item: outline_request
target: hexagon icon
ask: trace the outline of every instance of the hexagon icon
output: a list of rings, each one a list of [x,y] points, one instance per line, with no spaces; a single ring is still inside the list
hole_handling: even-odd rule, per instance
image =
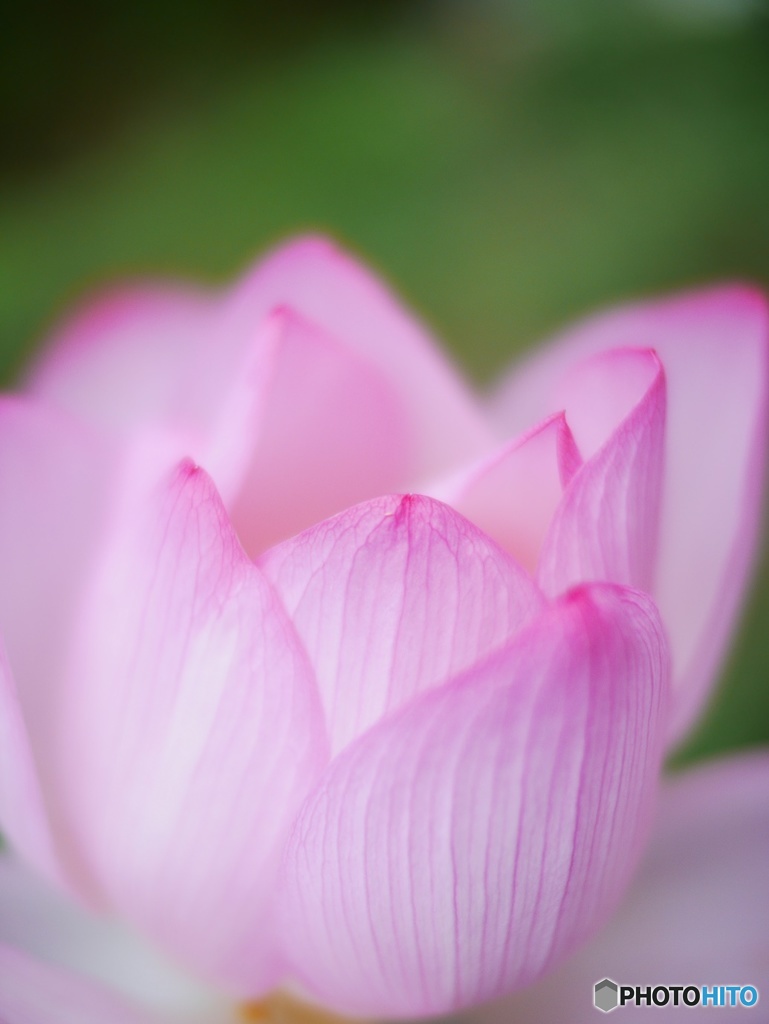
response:
[[[604,1012],[609,1012],[618,1007],[618,985],[610,979],[606,978],[596,983],[594,987],[594,1004],[596,1008]]]

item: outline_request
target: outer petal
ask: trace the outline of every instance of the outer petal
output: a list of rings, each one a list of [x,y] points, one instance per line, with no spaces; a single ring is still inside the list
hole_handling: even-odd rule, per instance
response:
[[[424,696],[368,733],[339,756],[301,812],[288,849],[283,892],[285,951],[301,982],[320,1000],[347,1012],[399,1016],[446,1012],[507,992],[539,975],[592,930],[617,901],[627,881],[645,835],[661,754],[666,692],[666,651],[659,621],[647,598],[632,592],[601,586],[576,591],[546,611],[504,650],[450,684]]]
[[[86,429],[68,417],[27,399],[0,397],[0,629],[16,683],[22,711],[46,792],[55,769],[50,763],[53,689],[72,627],[76,608],[104,522],[112,475],[108,449]]]
[[[757,292],[735,286],[629,307],[585,322],[524,364],[500,389],[494,401],[495,414],[505,431],[515,431],[551,411],[554,392],[563,373],[578,360],[599,350],[623,346],[655,348],[665,369],[668,399],[665,476],[656,597],[670,634],[678,696],[675,708],[674,735],[680,736],[698,712],[723,656],[755,554],[764,475],[769,379],[769,331],[766,303]]]
[[[165,962],[161,956],[122,924],[114,920],[90,914],[45,885],[26,868],[7,856],[0,856],[0,944],[11,947],[39,961],[86,977],[146,1007],[185,1015],[207,1011],[206,1020],[215,1021],[227,1007],[223,997],[183,974],[175,965]],[[111,1024],[112,1018],[107,1016],[102,1024]],[[58,1017],[52,1015],[46,1020],[58,1022]]]
[[[207,341],[211,340],[218,304],[214,298],[180,285],[147,284],[114,289],[85,304],[58,330],[29,373],[28,386],[32,392],[60,406],[124,434],[152,420],[182,419],[204,423],[221,398],[220,383],[215,374],[191,374],[202,365]]]
[[[760,990],[762,1002],[769,991],[769,961],[767,927],[769,916],[769,872],[766,865],[769,846],[769,755],[763,753],[701,766],[669,782],[663,793],[654,839],[640,872],[618,914],[596,939],[540,984],[504,1004],[468,1015],[468,1021],[489,1023],[563,1021],[588,1024],[597,1018],[592,1003],[592,985],[607,975],[622,984],[752,984]],[[695,1009],[655,1008],[654,1019],[712,1020],[714,1008],[701,1006]],[[621,1015],[649,1019],[649,1009],[623,1007]]]
[[[442,683],[506,641],[544,602],[529,576],[482,532],[447,506],[426,497],[393,495],[355,507],[266,553],[259,564],[278,591],[314,665],[328,721],[333,751],[339,750],[384,715],[408,702],[415,695]]]
[[[80,846],[83,868],[101,899],[207,977],[250,994],[274,982],[270,964],[272,876],[283,834],[326,755],[325,733],[312,674],[298,640],[274,592],[239,547],[214,488],[203,472],[186,464],[141,508],[132,506],[114,527],[113,542],[91,591],[70,665],[58,753],[69,821]]]
[[[284,308],[269,316],[258,332],[248,373],[238,382],[217,424],[210,448],[201,452],[201,460],[218,482],[233,476],[230,503],[233,520],[242,543],[252,555],[365,498],[391,491],[411,475],[412,440],[406,430],[403,406],[390,382],[369,362],[290,309]],[[226,471],[234,454],[241,464]]]
[[[48,815],[44,804],[39,780],[15,686],[4,652],[0,645],[0,826],[6,839],[47,875],[56,877],[59,872],[49,827]]]
[[[621,349],[593,358],[580,375],[610,382],[617,379],[618,391],[626,379],[646,379],[647,386],[637,403],[573,478],[551,523],[541,552],[539,578],[546,591],[554,595],[583,580],[606,580],[653,591],[660,515],[660,496],[664,463],[665,376],[654,352]],[[586,409],[581,433],[595,442],[600,438],[604,424]]]
[[[530,571],[534,573],[547,529],[563,494],[563,489],[581,464],[581,458],[564,415],[554,414],[524,434],[505,444],[469,468],[429,488],[428,492],[450,504],[492,537]]]

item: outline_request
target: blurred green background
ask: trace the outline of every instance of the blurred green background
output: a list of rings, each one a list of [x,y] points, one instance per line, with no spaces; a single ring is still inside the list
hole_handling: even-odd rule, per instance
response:
[[[82,292],[114,277],[160,272],[217,280],[229,277],[273,241],[307,228],[329,231],[373,262],[433,326],[472,377],[486,382],[518,352],[569,318],[621,299],[726,277],[745,277],[769,284],[769,21],[765,4],[743,0],[475,0],[261,3],[256,0],[139,0],[131,5],[42,2],[15,6],[0,40],[0,373],[6,386],[57,314]],[[769,740],[769,571],[763,571],[713,709],[679,761]]]

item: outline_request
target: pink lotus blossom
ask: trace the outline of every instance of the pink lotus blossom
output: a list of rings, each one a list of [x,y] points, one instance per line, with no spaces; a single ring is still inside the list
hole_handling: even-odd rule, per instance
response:
[[[151,284],[109,294],[70,319],[32,368],[22,393],[0,400],[0,824],[14,852],[0,866],[0,1014],[14,1024],[56,1021],[212,1020],[281,986],[339,1012],[372,1017],[422,1016],[459,1010],[515,992],[566,962],[611,917],[631,882],[652,825],[662,757],[702,710],[728,641],[756,550],[766,437],[768,333],[765,302],[752,291],[734,286],[623,309],[588,322],[540,351],[485,398],[473,396],[416,323],[364,269],[324,241],[309,238],[280,248],[224,294]],[[727,772],[724,792],[748,789],[747,816],[765,761]],[[656,843],[670,842],[665,801]]]

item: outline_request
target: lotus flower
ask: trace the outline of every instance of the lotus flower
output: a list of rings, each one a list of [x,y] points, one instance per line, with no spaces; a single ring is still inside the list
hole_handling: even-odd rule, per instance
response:
[[[653,824],[662,757],[703,708],[727,644],[756,550],[766,434],[767,314],[761,297],[736,286],[633,307],[592,320],[539,352],[485,399],[474,398],[418,325],[365,270],[325,241],[289,243],[222,295],[152,284],[109,294],[67,322],[28,374],[22,393],[0,402],[0,589],[0,823],[14,853],[0,862],[0,1011],[14,1024],[49,1021],[220,1020],[280,987],[344,1015],[403,1018],[457,1011],[512,993],[559,967],[609,919],[630,884]],[[727,772],[726,801],[747,787],[746,814],[767,768],[759,761]]]

